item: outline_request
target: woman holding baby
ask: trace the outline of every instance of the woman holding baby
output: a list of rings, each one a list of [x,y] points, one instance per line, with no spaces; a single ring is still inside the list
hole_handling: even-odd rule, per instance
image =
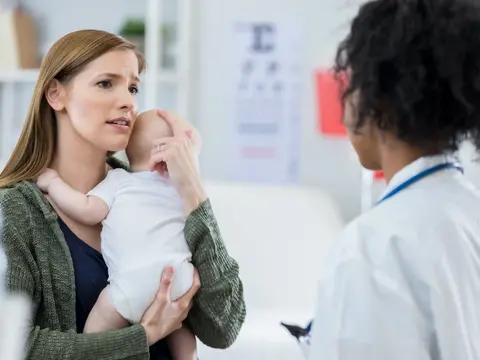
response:
[[[83,334],[83,327],[99,295],[108,284],[108,270],[102,258],[100,242],[101,224],[87,225],[74,219],[58,209],[50,198],[36,186],[36,178],[50,167],[72,188],[85,194],[101,182],[112,168],[128,168],[109,154],[126,148],[137,114],[136,96],[140,86],[139,77],[145,66],[144,59],[134,46],[118,36],[102,31],[84,30],[68,34],[53,45],[43,62],[22,133],[10,159],[0,176],[0,203],[4,217],[3,243],[8,261],[7,286],[10,291],[27,295],[31,299],[33,314],[28,336],[27,359],[94,359],[98,360],[121,359],[172,359],[163,339],[181,327],[187,316],[198,316],[201,300],[216,303],[214,321],[208,325],[218,342],[214,346],[222,348],[230,346],[237,336],[245,317],[243,290],[237,263],[227,252],[199,175],[191,142],[192,132],[180,125],[180,120],[166,113],[161,113],[173,130],[173,134],[151,158],[152,167],[162,172],[167,168],[170,179],[182,200],[187,215],[184,231],[195,269],[193,284],[186,294],[173,302],[169,296],[174,271],[167,267],[158,281],[159,289],[139,323],[116,330]]]

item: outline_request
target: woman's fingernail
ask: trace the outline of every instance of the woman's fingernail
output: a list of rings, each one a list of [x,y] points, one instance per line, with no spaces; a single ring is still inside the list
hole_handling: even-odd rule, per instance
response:
[[[192,137],[192,130],[189,130],[185,131],[186,136],[191,139]]]
[[[169,266],[165,268],[164,273],[167,276],[172,276],[173,274],[173,267]]]

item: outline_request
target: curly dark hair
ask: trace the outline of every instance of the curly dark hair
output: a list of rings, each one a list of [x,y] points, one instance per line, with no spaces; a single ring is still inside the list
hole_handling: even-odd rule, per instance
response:
[[[434,147],[440,151],[456,151],[462,141],[469,139],[480,150],[480,1],[470,0],[374,0],[363,5],[354,19],[349,34],[338,48],[334,69],[338,80],[347,72],[349,82],[343,82],[342,95],[343,102],[353,93],[358,91],[359,99],[356,109],[356,119],[355,130],[359,130],[366,121],[373,121],[381,130],[394,132],[399,139],[413,146],[426,149]]]

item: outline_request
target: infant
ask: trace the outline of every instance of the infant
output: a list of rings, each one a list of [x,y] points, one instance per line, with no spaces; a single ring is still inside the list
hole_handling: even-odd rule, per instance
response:
[[[155,140],[172,136],[172,131],[168,123],[152,110],[138,115],[126,152],[132,172],[121,169],[110,170],[105,179],[86,195],[73,189],[57,176],[53,176],[50,169],[39,177],[38,184],[44,184],[47,176],[52,179],[44,191],[48,191],[50,198],[61,211],[78,221],[88,224],[102,223],[101,250],[109,271],[109,284],[101,293],[87,320],[84,332],[98,332],[125,327],[129,323],[139,323],[144,313],[152,302],[158,289],[162,272],[166,266],[174,267],[174,275],[171,291],[172,300],[179,298],[191,288],[194,274],[194,268],[190,261],[191,255],[184,236],[184,228],[187,215],[181,198],[168,178],[167,173],[162,175],[155,171],[150,171],[149,161]],[[195,353],[196,342],[193,334],[184,327],[167,337],[174,359],[187,359],[187,354]]]

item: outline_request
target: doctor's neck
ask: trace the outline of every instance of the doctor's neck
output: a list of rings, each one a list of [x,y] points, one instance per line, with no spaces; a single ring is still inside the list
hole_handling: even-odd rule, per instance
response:
[[[422,157],[427,156],[439,155],[443,152],[437,148],[439,147],[433,147],[427,150],[418,148],[398,140],[396,141],[389,141],[388,144],[383,144],[382,149],[380,149],[380,164],[386,180],[388,184],[395,174],[411,163]]]

